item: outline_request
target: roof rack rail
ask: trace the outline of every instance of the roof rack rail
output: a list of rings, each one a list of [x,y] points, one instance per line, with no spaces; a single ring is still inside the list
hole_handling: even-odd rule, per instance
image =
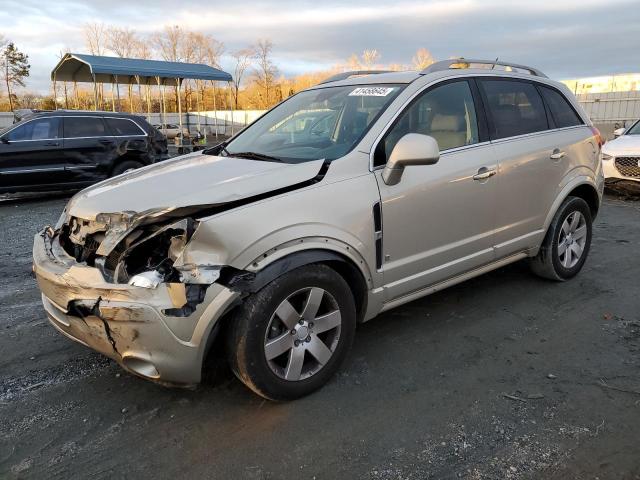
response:
[[[340,73],[332,76],[318,83],[318,85],[333,82],[347,79],[354,76],[360,76],[376,74],[389,73],[393,70],[358,70],[356,71],[349,71]]]
[[[536,76],[547,78],[546,74],[535,68],[523,65],[495,60],[466,59],[461,57],[461,58],[445,60],[436,62],[419,72],[424,75],[425,74],[452,69],[473,68],[469,65],[477,65],[477,64],[490,66],[491,71],[497,66],[508,67],[526,71],[530,74]]]

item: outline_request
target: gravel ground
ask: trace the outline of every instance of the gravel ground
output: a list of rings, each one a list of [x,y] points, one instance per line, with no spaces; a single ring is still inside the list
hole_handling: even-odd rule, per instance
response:
[[[256,479],[299,478],[335,479],[516,478],[640,478],[640,203],[608,197],[596,222],[591,254],[580,276],[560,285],[531,276],[523,261],[393,310],[359,327],[353,351],[339,374],[319,393],[289,404],[273,404],[256,397],[224,371],[194,391],[162,388],[121,371],[116,364],[63,337],[47,324],[35,283],[30,273],[32,236],[42,226],[56,220],[67,198],[57,196],[23,197],[0,203],[0,478],[241,478]]]

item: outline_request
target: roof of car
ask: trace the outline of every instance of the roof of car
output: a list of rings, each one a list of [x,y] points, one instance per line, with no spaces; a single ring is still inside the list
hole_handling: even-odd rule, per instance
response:
[[[342,72],[326,79],[312,88],[321,88],[325,86],[339,86],[395,83],[408,84],[422,77],[434,79],[455,76],[490,75],[532,79],[544,81],[550,81],[546,75],[536,68],[507,62],[467,59],[460,58],[437,62],[420,71],[378,71],[370,70],[364,71]]]
[[[335,81],[329,80],[316,86],[318,87],[326,86],[353,85],[381,84],[388,83],[396,83],[408,84],[420,77],[419,72],[413,71],[402,71],[398,72],[388,72],[372,74],[355,75],[344,79]]]
[[[102,111],[84,110],[70,110],[61,109],[57,110],[44,112],[35,112],[33,116],[93,116],[116,117],[134,117],[141,118],[141,115],[123,112]]]

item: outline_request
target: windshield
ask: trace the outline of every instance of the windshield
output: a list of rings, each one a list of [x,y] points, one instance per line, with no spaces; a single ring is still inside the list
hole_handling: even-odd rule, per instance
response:
[[[640,121],[637,121],[634,125],[625,132],[625,135],[640,135]]]
[[[244,130],[221,150],[223,155],[296,163],[319,159],[332,160],[342,157],[352,149],[382,112],[398,94],[403,89],[401,85],[378,85],[360,86],[353,85],[315,89],[301,92],[277,106]]]

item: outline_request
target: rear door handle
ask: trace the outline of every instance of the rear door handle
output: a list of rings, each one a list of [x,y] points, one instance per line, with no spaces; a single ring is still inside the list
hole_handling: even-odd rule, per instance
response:
[[[482,167],[477,171],[479,172],[472,177],[472,179],[477,181],[487,179],[495,175],[496,175],[497,171],[494,169],[489,169],[486,167]]]
[[[554,149],[552,154],[550,155],[550,159],[555,160],[559,160],[563,158],[566,154],[564,151],[559,151],[561,150],[557,148],[555,149]]]
[[[48,142],[43,145],[47,146],[58,146],[60,145],[59,142]]]
[[[104,145],[109,145],[113,144],[113,141],[105,139],[101,139],[103,140],[99,140],[99,144],[100,143]]]

